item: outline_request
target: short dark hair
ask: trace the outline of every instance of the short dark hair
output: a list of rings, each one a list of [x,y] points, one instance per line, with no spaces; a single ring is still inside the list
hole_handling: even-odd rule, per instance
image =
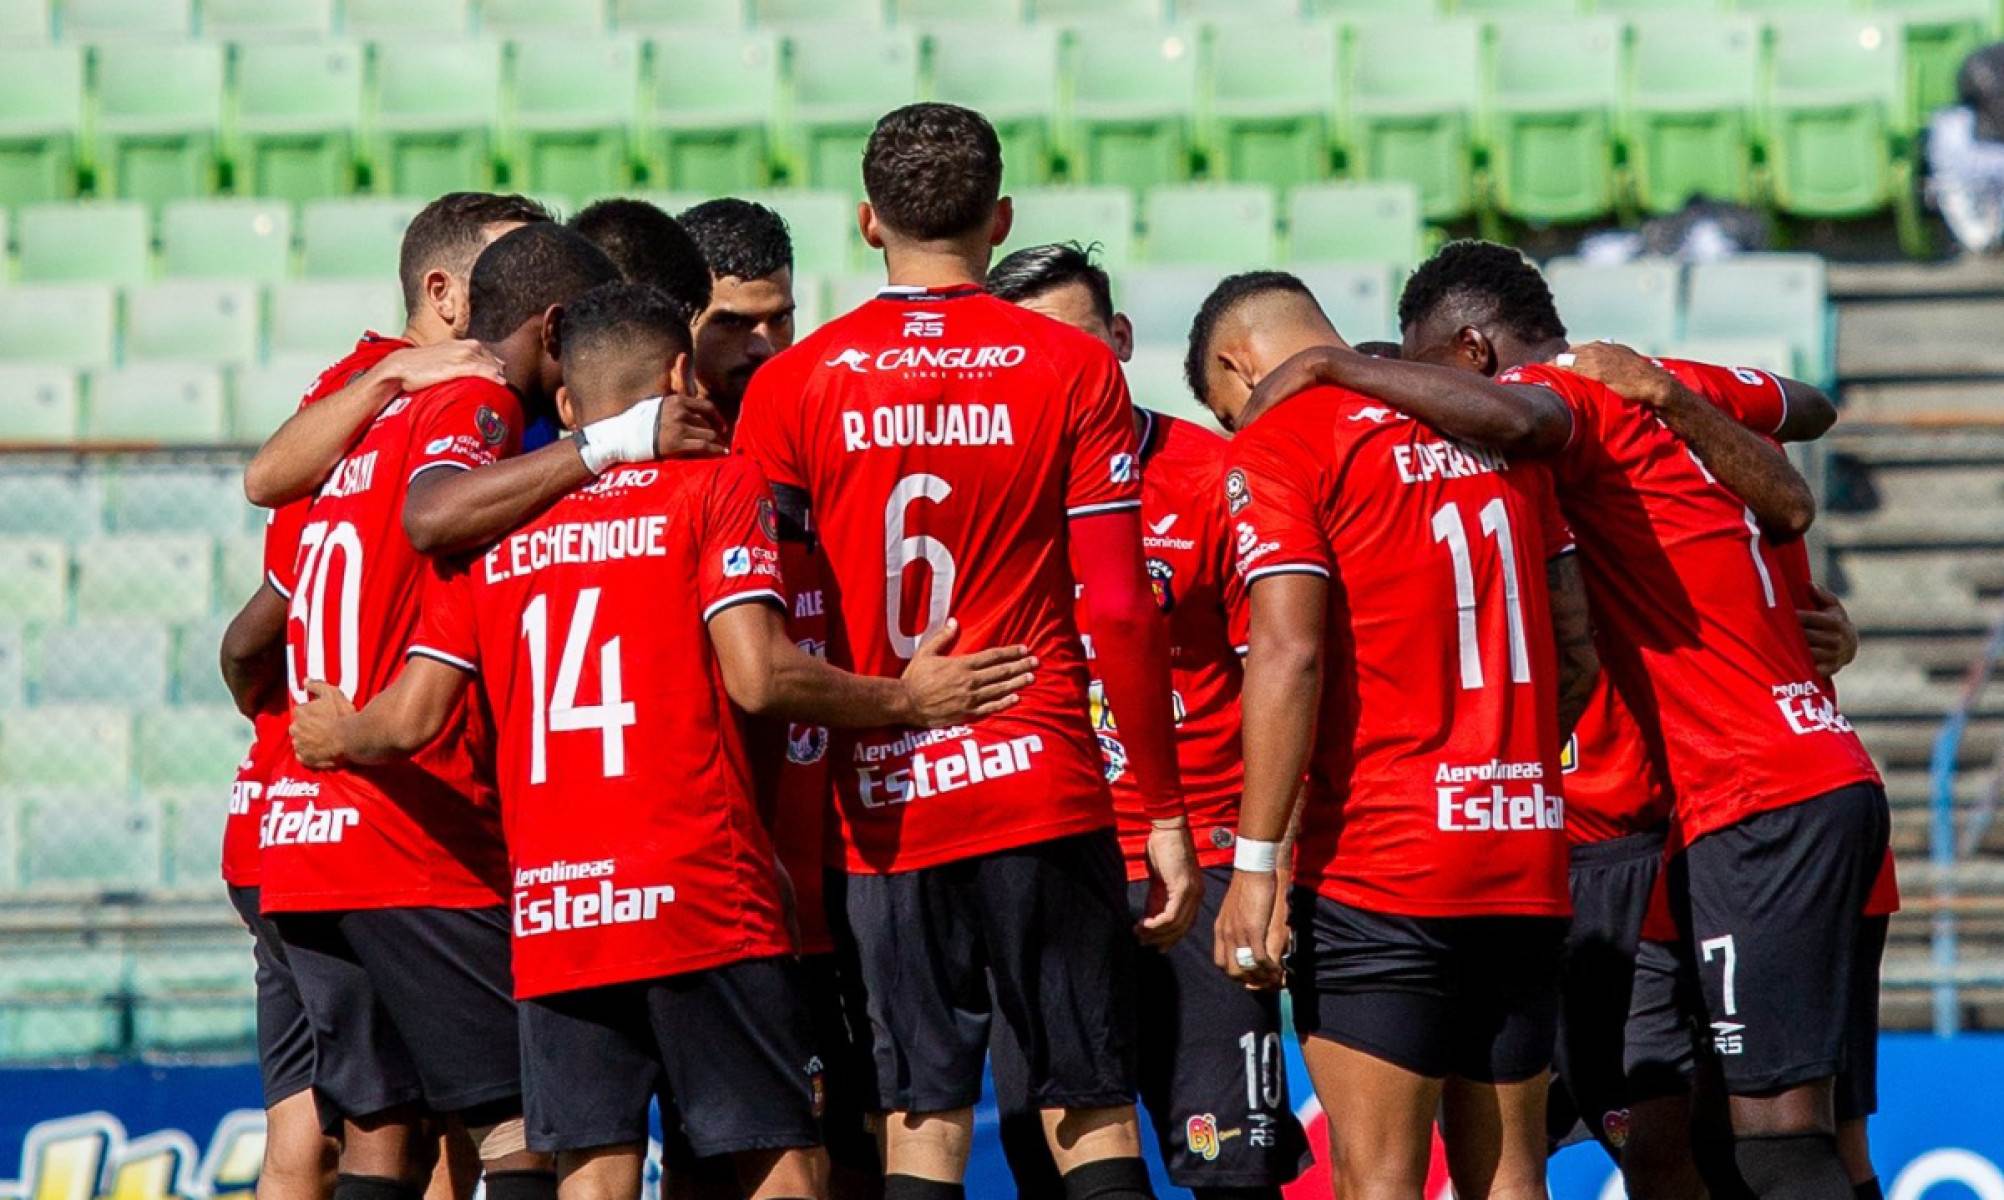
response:
[[[689,323],[681,316],[680,305],[662,289],[646,283],[618,280],[592,288],[565,307],[562,326],[563,360],[567,370],[581,366],[591,371],[600,355],[626,348],[659,348],[672,354],[688,352],[692,344]]]
[[[1110,324],[1115,314],[1109,275],[1094,259],[1099,243],[1084,246],[1075,241],[1029,247],[1012,252],[991,268],[985,285],[996,297],[1017,303],[1042,295],[1063,286],[1076,284],[1085,287],[1091,295],[1096,313],[1103,322]]]
[[[731,197],[709,200],[684,211],[677,219],[696,244],[713,278],[762,279],[793,267],[793,247],[788,226],[778,212],[757,203]]]
[[[472,266],[469,290],[470,321],[467,336],[484,341],[499,341],[548,307],[570,303],[594,287],[619,277],[618,269],[606,255],[580,234],[552,222],[538,222],[513,230],[490,245]]]
[[[1567,332],[1547,283],[1539,270],[1519,250],[1492,242],[1466,239],[1449,242],[1411,275],[1399,300],[1398,315],[1402,330],[1427,321],[1447,308],[1460,325],[1499,325],[1524,341],[1534,343],[1566,338]]]
[[[401,238],[399,272],[406,311],[414,314],[424,303],[423,278],[432,269],[442,269],[457,275],[469,275],[474,262],[482,250],[484,229],[496,223],[530,223],[551,221],[551,214],[539,203],[518,194],[499,194],[480,192],[449,192],[428,203],[410,222]]]
[[[1221,281],[1205,299],[1192,323],[1185,363],[1185,379],[1193,394],[1202,402],[1209,399],[1205,370],[1210,354],[1210,346],[1220,323],[1244,303],[1259,296],[1275,293],[1297,294],[1315,303],[1313,293],[1300,278],[1287,272],[1264,270],[1232,275]]]
[[[892,230],[918,240],[931,241],[963,236],[991,219],[1000,195],[1003,166],[1000,144],[993,126],[977,112],[950,104],[920,103],[896,109],[879,120],[868,141],[863,160],[864,189],[879,218]]]
[[[656,285],[693,321],[709,306],[711,286],[709,267],[698,244],[677,221],[655,205],[639,199],[617,198],[595,202],[573,216],[567,224],[600,248],[615,263],[623,279]]]

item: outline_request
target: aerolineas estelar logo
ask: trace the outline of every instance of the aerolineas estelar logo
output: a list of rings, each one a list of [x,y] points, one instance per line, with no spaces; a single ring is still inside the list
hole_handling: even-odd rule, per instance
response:
[[[258,1177],[265,1140],[264,1114],[254,1110],[240,1110],[226,1115],[211,1135],[205,1153],[185,1131],[166,1130],[131,1139],[120,1121],[108,1113],[96,1112],[40,1122],[24,1138],[17,1179],[0,1182],[0,1197],[15,1200],[219,1200],[229,1196],[248,1200]]]

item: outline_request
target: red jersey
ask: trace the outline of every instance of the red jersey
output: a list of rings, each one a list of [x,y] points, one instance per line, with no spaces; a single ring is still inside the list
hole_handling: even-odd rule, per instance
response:
[[[1500,382],[1546,386],[1566,403],[1572,415],[1572,435],[1554,464],[1565,514],[1577,533],[1603,667],[1665,768],[1675,791],[1678,845],[1755,815],[1877,776],[1862,746],[1816,674],[1794,607],[1755,517],[1653,413],[1586,378],[1538,363],[1504,372]],[[1751,427],[1773,429],[1780,424],[1780,387],[1761,373],[1668,362],[1664,365]],[[1773,421],[1764,423],[1755,405],[1772,404]]]
[[[424,470],[477,467],[511,454],[519,447],[521,412],[515,393],[488,380],[460,378],[392,401],[342,459],[306,512],[287,627],[287,674],[294,702],[306,702],[305,682],[325,679],[362,707],[393,680],[417,626],[420,594],[429,567],[404,533],[402,516],[408,481]],[[378,767],[310,771],[288,754],[260,829],[264,876],[263,905],[271,911],[407,907],[477,907],[502,903],[505,866],[496,800],[484,769],[488,732],[479,707],[462,705],[437,738],[407,762]]]
[[[1223,491],[1233,524],[1237,575],[1248,589],[1264,578],[1300,572],[1329,579],[1323,689],[1293,877],[1333,900],[1374,911],[1416,916],[1569,914],[1564,806],[1559,786],[1555,659],[1545,565],[1570,547],[1545,467],[1459,444],[1359,394],[1327,387],[1307,390],[1259,417],[1231,443]]]
[[[784,602],[774,507],[757,469],[740,457],[619,467],[572,493],[462,569],[438,572],[412,652],[476,673],[496,722],[499,778],[513,885],[513,959],[516,994],[523,998],[695,971],[743,959],[791,953],[772,845],[758,813],[745,742],[708,634],[708,621],[734,604]]]
[[[254,739],[239,767],[232,790],[223,836],[222,877],[232,887],[258,887],[261,874],[257,832],[266,808],[264,794],[273,770],[288,752],[289,707],[283,696],[253,716]],[[311,499],[303,499],[268,512],[263,544],[263,576],[276,593],[289,602],[292,594],[291,576],[299,535]],[[299,402],[302,408],[336,393],[393,352],[412,345],[401,338],[386,338],[371,332],[365,334],[348,355],[322,372]]]
[[[794,723],[787,726],[784,756],[778,771],[772,828],[776,853],[792,884],[801,954],[831,954],[835,948],[825,907],[824,866],[832,787],[828,759],[830,732],[825,727]],[[814,547],[802,541],[781,541],[780,554],[788,601],[787,633],[805,653],[825,658],[827,653],[827,623],[821,565]]]
[[[961,650],[1024,643],[1042,660],[1034,682],[1008,711],[963,727],[838,732],[831,752],[838,799],[833,839],[848,870],[860,873],[904,871],[1111,826],[1111,803],[1088,713],[1088,679],[1073,608],[1075,584],[1067,552],[1067,518],[1140,506],[1134,421],[1118,362],[1107,347],[1081,332],[968,287],[942,290],[890,289],[771,360],[751,379],[735,440],[774,483],[804,490],[829,571],[830,660],[861,675],[898,676],[925,637],[951,616],[961,624]]]
[[[1145,562],[1155,597],[1168,625],[1177,765],[1200,867],[1230,864],[1243,782],[1239,698],[1242,674],[1237,647],[1243,642],[1242,603],[1237,625],[1227,607],[1227,594],[1239,601],[1242,590],[1227,587],[1230,564],[1221,486],[1226,440],[1192,423],[1138,408]],[[1131,882],[1150,877],[1145,848],[1152,825],[1098,677],[1091,682],[1091,711],[1113,796],[1118,831]],[[1085,640],[1089,666],[1095,658],[1089,636]]]

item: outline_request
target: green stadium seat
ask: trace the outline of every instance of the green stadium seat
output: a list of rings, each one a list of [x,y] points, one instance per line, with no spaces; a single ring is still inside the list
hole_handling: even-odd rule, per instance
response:
[[[47,629],[40,638],[36,694],[37,704],[162,704],[168,695],[171,637],[167,626],[152,622],[84,622]]]
[[[1752,200],[1751,166],[1752,116],[1756,109],[1761,48],[1760,25],[1750,18],[1677,15],[1636,19],[1631,27],[1630,58],[1623,118],[1629,170],[1642,207],[1653,214],[1679,212],[1694,195],[1745,204]]]
[[[173,202],[164,207],[161,222],[162,271],[169,278],[230,279],[275,282],[289,275],[291,264],[292,216],[290,206],[281,202],[245,198],[241,199],[187,200]]]
[[[495,40],[408,39],[379,41],[375,46],[375,109],[371,156],[374,188],[390,195],[430,196],[453,190],[479,190],[491,186],[494,173],[494,133],[501,112],[502,46]]]
[[[25,703],[26,691],[25,683],[27,670],[26,640],[21,628],[0,625],[0,713],[20,707]],[[4,876],[4,869],[0,869],[0,876]]]
[[[1207,265],[1236,269],[1270,266],[1277,262],[1276,201],[1272,189],[1259,184],[1192,184],[1157,187],[1146,193],[1143,211],[1148,262],[1169,265]]]
[[[1958,102],[1956,79],[1962,63],[1969,53],[1990,41],[1998,25],[1999,7],[1990,0],[1866,0],[1865,7],[1903,21],[1906,68],[1906,99],[1902,125],[1909,129],[1919,129],[1934,110]]]
[[[1288,195],[1288,260],[1295,263],[1336,262],[1386,262],[1405,265],[1417,264],[1423,256],[1424,224],[1420,213],[1421,199],[1415,184],[1396,181],[1319,184],[1297,187]]]
[[[1020,23],[1028,18],[1026,0],[890,0],[890,9],[894,20],[900,23],[927,25],[936,28],[955,23],[982,25],[992,28]]]
[[[746,0],[612,0],[614,22],[619,28],[652,33],[688,29],[739,30],[746,24]]]
[[[226,796],[228,785],[251,739],[252,725],[232,707],[182,705],[140,711],[137,724],[138,777],[142,787],[207,784],[216,788],[218,795]]]
[[[79,618],[127,618],[150,617],[172,621],[192,620],[210,615],[212,541],[201,536],[144,534],[140,535],[107,535],[78,542],[74,552],[77,566],[76,605]]]
[[[407,227],[424,205],[416,199],[354,197],[311,202],[304,207],[302,217],[302,273],[309,278],[379,279],[396,277],[402,238]]]
[[[1739,11],[1755,13],[1788,15],[1810,13],[1828,15],[1834,10],[1842,10],[1857,7],[1853,1],[1834,5],[1830,0],[1734,0],[1734,7]]]
[[[20,284],[0,288],[0,361],[45,363],[85,367],[107,364],[113,360],[116,342],[116,303],[113,288],[98,284]]]
[[[178,700],[184,704],[232,705],[233,700],[223,682],[218,664],[218,651],[234,611],[228,616],[219,616],[181,626],[176,643],[174,670]],[[248,599],[253,590],[245,590],[241,599]]]
[[[0,621],[12,626],[28,623],[43,623],[62,620],[67,612],[69,561],[67,550],[61,541],[43,537],[0,536]]]
[[[799,178],[809,187],[860,190],[863,148],[879,117],[920,97],[922,59],[918,34],[910,29],[876,30],[863,27],[846,27],[827,36],[801,36],[789,40],[793,96],[788,123],[791,159],[799,166]]]
[[[637,126],[641,60],[641,43],[630,37],[566,37],[553,34],[516,41],[510,60],[514,108],[510,136],[511,182],[533,191],[560,190],[580,195],[620,189],[632,180],[631,131]]]
[[[151,274],[151,236],[146,206],[130,202],[31,205],[21,210],[17,220],[21,279],[31,282],[96,282],[126,284],[142,282]]]
[[[797,337],[804,337],[828,320],[826,279],[821,276],[802,273],[796,273],[794,277],[794,293],[796,305],[794,322]]]
[[[18,469],[0,475],[0,537],[29,536],[71,541],[99,534],[103,530],[104,484],[100,472]],[[57,575],[67,577],[66,560]]]
[[[1889,202],[1893,185],[1892,131],[1904,99],[1899,23],[1882,19],[1807,13],[1770,22],[1771,81],[1767,98],[1766,142],[1775,202],[1784,212],[1803,217],[1851,217],[1877,212]]]
[[[1136,345],[1184,346],[1193,318],[1218,281],[1218,271],[1212,267],[1156,266],[1125,269],[1114,280],[1117,305],[1128,315],[1134,327]]]
[[[91,377],[82,437],[85,442],[143,443],[167,445],[219,444],[224,440],[225,394],[220,369],[200,363],[149,362],[98,371]]]
[[[351,349],[362,332],[372,330],[393,335],[404,327],[401,293],[395,284],[385,281],[320,280],[291,282],[274,286],[270,293],[269,350],[274,354],[314,355],[326,366]]]
[[[332,360],[326,355],[293,353],[275,356],[262,364],[247,364],[239,368],[235,377],[229,434],[231,441],[242,445],[258,445],[295,413],[307,389]]]
[[[192,361],[205,364],[241,362],[257,358],[259,347],[259,297],[254,284],[224,280],[173,280],[133,289],[126,294],[125,353],[126,362]]]
[[[1184,180],[1190,174],[1191,128],[1198,101],[1200,41],[1193,29],[1109,26],[1082,31],[1071,40],[1072,103],[1068,140],[1074,163],[1074,176],[1085,182],[1122,185],[1139,190]]]
[[[123,1047],[122,1006],[116,995],[124,988],[125,960],[121,951],[94,949],[73,944],[56,947],[38,944],[31,949],[10,951],[0,959],[0,1058],[15,1063],[59,1062],[112,1053]],[[11,869],[19,853],[13,824],[18,814],[7,814],[0,828],[0,842],[15,851],[4,869]],[[69,800],[87,807],[89,796],[53,797],[54,804]]]
[[[237,533],[219,538],[220,568],[218,583],[218,608],[232,610],[254,594],[265,581],[263,567],[263,539],[260,533]]]
[[[133,987],[138,996],[133,1025],[135,1048],[144,1053],[178,1054],[237,1050],[256,1041],[256,1013],[249,944],[226,950],[154,952],[134,958]]]
[[[1656,352],[1665,356],[1734,367],[1748,367],[1782,375],[1793,375],[1797,369],[1792,351],[1787,339],[1754,337],[1705,337],[1701,338],[1687,338],[1654,348]]]
[[[12,45],[46,45],[52,36],[52,21],[51,0],[0,0],[0,43]]]
[[[1423,214],[1431,221],[1465,217],[1473,208],[1472,134],[1482,75],[1479,26],[1472,22],[1420,22],[1389,20],[1362,21],[1352,27],[1346,68],[1344,141],[1352,174],[1365,179],[1411,181],[1421,189]],[[1425,54],[1413,54],[1414,46],[1425,46]]]
[[[979,110],[994,124],[1002,146],[1005,169],[1005,190],[1041,183],[1049,177],[1055,142],[1055,126],[1062,81],[1062,57],[1059,30],[1048,26],[1001,26],[961,23],[936,26],[929,37],[931,98]]]
[[[770,33],[743,33],[693,29],[677,31],[654,40],[648,151],[652,177],[663,187],[719,195],[766,184],[769,174],[769,130],[780,108],[782,58],[778,38]]]
[[[230,130],[237,191],[299,203],[323,196],[344,194],[354,188],[358,132],[362,124],[365,57],[360,45],[341,41],[318,40],[307,42],[256,43],[239,46],[235,59],[235,116]]]
[[[1070,242],[1099,247],[1099,262],[1110,271],[1124,270],[1135,258],[1136,211],[1133,193],[1125,187],[1053,187],[1018,190],[1014,195],[1014,225],[1001,253],[1036,245]]]
[[[1496,206],[1511,216],[1538,223],[1581,222],[1610,212],[1614,205],[1614,116],[1621,95],[1622,29],[1613,18],[1499,20],[1491,29],[1491,83],[1486,134]]]
[[[1296,272],[1317,298],[1323,310],[1340,333],[1352,343],[1373,340],[1399,341],[1400,335],[1396,313],[1397,291],[1393,284],[1393,271],[1384,264],[1325,264],[1300,268]]]
[[[215,186],[218,137],[224,108],[224,48],[216,42],[110,42],[95,49],[93,83],[97,102],[93,162],[98,175],[97,193],[154,202],[208,194]]]
[[[1691,14],[1720,12],[1730,7],[1728,0],[1593,0],[1592,9],[1599,13],[1638,19],[1669,15],[1684,16]]]
[[[240,534],[263,525],[260,511],[250,506],[243,495],[241,471],[234,467],[220,469],[131,464],[120,470],[111,482],[107,514],[109,531],[119,533],[200,533],[218,536]]]
[[[210,781],[196,786],[146,789],[143,793],[165,818],[166,885],[177,890],[206,891],[220,887],[221,846],[228,813],[227,802],[229,792]]]
[[[1137,405],[1170,415],[1208,421],[1208,416],[1200,416],[1201,411],[1185,380],[1184,351],[1173,345],[1136,346],[1123,368],[1132,400]]]
[[[1220,21],[1210,28],[1211,97],[1206,137],[1214,176],[1260,182],[1283,188],[1324,179],[1330,174],[1330,150],[1338,98],[1339,28],[1334,22]]]
[[[60,0],[61,33],[65,40],[89,43],[116,38],[149,39],[180,39],[193,34],[193,0]]]
[[[23,887],[30,892],[141,891],[160,886],[163,851],[158,814],[142,800],[65,792],[25,796],[21,830]]]
[[[1466,16],[1502,21],[1526,16],[1536,18],[1574,16],[1586,12],[1589,7],[1588,0],[1455,0],[1454,8],[1457,13]]]
[[[1250,24],[1278,22],[1291,23],[1301,17],[1302,5],[1300,0],[1176,0],[1174,7],[1176,19],[1184,21],[1216,21],[1221,24],[1231,22]]]
[[[810,274],[835,274],[850,270],[862,244],[856,229],[856,203],[843,193],[836,191],[774,189],[741,193],[742,197],[770,208],[785,220],[792,239],[795,271]]]
[[[274,39],[308,40],[328,38],[334,27],[334,0],[201,0],[202,35],[212,40],[243,43]]]
[[[754,25],[761,27],[867,26],[881,24],[885,16],[883,0],[750,0],[750,14]]]
[[[1119,25],[1128,27],[1162,22],[1167,16],[1165,0],[1029,0],[1031,20],[1065,25],[1098,24]]]
[[[0,206],[68,199],[77,193],[78,146],[83,126],[85,83],[83,48],[73,46],[0,46]]]
[[[33,444],[59,444],[74,441],[81,420],[76,374],[68,368],[19,364],[0,365],[0,394],[7,398],[0,406],[0,443]]]
[[[435,35],[458,36],[466,34],[470,29],[471,11],[469,0],[344,0],[345,28],[349,36],[360,38],[392,38],[416,35],[430,36]]]
[[[86,788],[123,796],[128,786],[131,760],[131,719],[129,709],[118,706],[49,705],[10,712],[0,723],[0,779],[5,791],[34,788]]]
[[[1375,20],[1393,18],[1402,20],[1431,18],[1439,15],[1445,7],[1445,0],[1304,0],[1304,14],[1311,17],[1332,15],[1348,20]]]
[[[831,318],[845,315],[876,296],[886,282],[883,271],[850,273],[831,278],[828,287],[828,311]]]
[[[1796,377],[1817,383],[1827,382],[1829,342],[1828,299],[1824,260],[1814,254],[1743,255],[1718,262],[1693,265],[1690,271],[1685,326],[1686,338],[1735,337],[1776,337],[1788,341],[1793,355]]]
[[[481,11],[482,27],[486,32],[513,36],[522,34],[601,33],[609,23],[607,0],[483,0]]]
[[[1671,259],[1647,258],[1619,264],[1593,264],[1574,259],[1559,259],[1548,264],[1545,271],[1562,318],[1575,342],[1604,338],[1646,350],[1675,339],[1678,334],[1682,266]]]

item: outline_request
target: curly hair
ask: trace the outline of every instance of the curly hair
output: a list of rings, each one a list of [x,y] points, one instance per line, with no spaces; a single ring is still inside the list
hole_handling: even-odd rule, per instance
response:
[[[879,218],[892,230],[922,242],[965,236],[991,218],[1000,195],[1003,166],[999,137],[987,119],[970,109],[943,103],[917,103],[894,110],[879,120],[868,141],[863,162],[864,189]]]
[[[1406,330],[1446,312],[1460,325],[1498,325],[1527,342],[1535,343],[1566,338],[1566,328],[1558,313],[1550,288],[1538,268],[1514,248],[1487,241],[1464,239],[1450,242],[1413,273],[1402,293],[1397,312],[1401,328]]]

